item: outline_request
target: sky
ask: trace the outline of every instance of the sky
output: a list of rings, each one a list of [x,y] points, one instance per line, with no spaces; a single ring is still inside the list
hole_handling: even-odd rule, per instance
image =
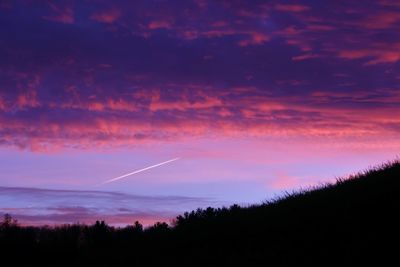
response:
[[[0,0],[0,214],[9,213],[25,225],[51,225],[76,222],[91,223],[100,219],[115,225],[132,224],[136,219],[148,225],[156,221],[171,221],[177,214],[200,207],[220,207],[234,204],[249,205],[276,197],[284,192],[317,186],[396,158],[400,147],[400,35],[400,3],[388,0],[342,1],[174,0],[104,1],[100,0],[62,1]],[[104,182],[128,173],[176,158],[180,159],[109,183]]]

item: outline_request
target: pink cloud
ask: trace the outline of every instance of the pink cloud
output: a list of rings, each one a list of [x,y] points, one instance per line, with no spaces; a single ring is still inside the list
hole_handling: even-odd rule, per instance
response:
[[[252,45],[261,45],[269,41],[270,39],[271,38],[267,35],[263,33],[257,32],[249,32],[248,35],[248,39],[246,39],[239,41],[238,45],[242,47],[244,47]]]
[[[400,21],[400,14],[395,12],[383,12],[381,13],[376,15],[372,15],[367,18],[364,22],[360,23],[360,26],[365,27],[369,29],[383,29],[392,27]]]
[[[37,94],[36,91],[32,90],[31,90],[24,93],[18,95],[17,99],[16,104],[17,107],[22,109],[27,108],[32,108],[40,106],[40,104],[37,98]]]
[[[380,88],[382,89],[377,89],[373,91],[361,91],[356,94],[349,92],[327,92],[319,91],[313,92],[311,96],[317,99],[322,103],[327,103],[330,101],[339,101],[343,99],[351,99],[352,102],[360,103],[367,102],[371,101],[371,98],[375,98],[375,102],[383,104],[392,104],[400,102],[400,93],[397,89],[385,88]]]
[[[284,190],[287,192],[291,190],[297,190],[306,189],[317,185],[317,181],[322,179],[321,178],[320,176],[319,179],[318,179],[310,177],[302,177],[294,175],[290,175],[288,174],[284,171],[280,171],[270,180],[266,183],[266,185],[268,189],[279,190],[279,191]],[[321,153],[321,150],[317,152]]]
[[[342,58],[349,59],[360,59],[365,58],[369,60],[364,65],[374,65],[382,63],[395,63],[400,61],[400,43],[390,44],[391,45],[381,44],[372,44],[371,47],[363,49],[343,50],[338,52],[338,56]]]
[[[60,7],[56,5],[53,3],[49,2],[51,9],[51,10],[55,13],[49,16],[45,16],[42,18],[49,20],[66,24],[70,24],[74,23],[74,12],[72,8],[70,7]]]
[[[71,109],[80,109],[92,111],[122,111],[131,112],[136,111],[140,108],[135,103],[127,101],[121,98],[116,99],[110,98],[105,99],[107,100],[99,101],[95,99],[91,99],[90,101],[86,101],[80,100],[79,95],[74,99],[79,99],[79,101],[67,102],[61,104],[61,105],[49,103],[49,106],[56,108]]]
[[[281,174],[277,176],[275,180],[274,180],[268,185],[274,189],[281,190],[287,190],[291,188],[297,188],[301,186],[302,184],[300,181],[300,179],[296,177],[285,175],[287,174]]]
[[[288,27],[287,27],[282,30],[277,32],[277,34],[288,37],[291,36],[295,36],[299,35],[304,31],[294,26],[290,26]]]
[[[336,29],[335,27],[327,25],[317,24],[311,24],[313,25],[308,25],[307,28],[308,30],[313,31],[331,31]]]
[[[98,22],[104,23],[111,24],[118,20],[119,19],[121,15],[121,11],[119,9],[113,8],[112,9],[104,11],[100,11],[96,12],[90,16],[90,20],[91,19]]]
[[[180,119],[178,115],[174,120],[158,120],[150,119],[150,122],[133,119],[100,118],[92,120],[83,119],[81,123],[77,121],[68,123],[58,122],[52,122],[45,118],[33,125],[28,126],[23,122],[0,119],[3,144],[15,145],[21,148],[36,151],[45,151],[49,149],[60,149],[64,147],[94,148],[110,147],[123,147],[160,141],[177,140],[190,138],[203,137],[212,132],[214,136],[235,137],[245,136],[262,137],[298,137],[302,136],[313,137],[323,136],[336,138],[356,136],[381,136],[390,136],[391,132],[384,128],[384,123],[390,123],[395,124],[400,122],[392,119],[388,122],[387,113],[396,114],[395,110],[378,113],[372,117],[364,114],[356,114],[352,111],[338,111],[334,109],[325,109],[324,114],[314,115],[313,121],[306,124],[300,122],[305,120],[310,121],[309,117],[303,117],[302,113],[316,112],[311,109],[298,107],[289,107],[296,111],[296,115],[284,112],[287,108],[266,104],[259,104],[253,108],[243,108],[239,118],[236,114],[233,120],[226,120],[227,116],[215,117],[215,112],[211,121],[210,114],[204,113],[192,118]],[[284,127],[277,121],[286,121]],[[231,112],[230,108],[220,110],[225,111]],[[282,114],[275,112],[281,110]]]
[[[156,21],[152,21],[148,24],[148,28],[151,30],[160,29],[170,29],[172,25],[171,24],[170,22],[163,20],[154,20]]]
[[[309,59],[321,57],[319,55],[315,54],[303,54],[305,55],[301,55],[292,57],[292,60],[295,61],[301,61]]]
[[[188,40],[194,40],[198,38],[199,38],[200,34],[197,30],[185,30],[181,32],[180,35],[183,39]]]
[[[6,110],[6,106],[5,99],[4,101],[1,95],[0,96],[0,110]]]
[[[381,5],[385,6],[396,7],[400,7],[400,3],[396,1],[390,0],[380,0],[378,3]]]
[[[303,52],[307,52],[312,50],[311,42],[306,37],[304,29],[301,29],[297,27],[292,26],[288,26],[290,27],[287,27],[282,30],[276,32],[273,34],[280,36],[284,38],[286,43],[297,47]]]
[[[339,57],[345,58],[348,59],[357,59],[367,57],[371,55],[370,51],[366,50],[362,49],[364,50],[347,50],[339,51]]]
[[[158,96],[152,98],[149,108],[151,111],[166,110],[179,110],[183,111],[193,109],[193,110],[206,109],[223,106],[221,100],[215,97],[204,96],[201,100],[194,101],[190,101],[186,99],[179,101],[164,101],[160,100],[159,96],[157,97]]]
[[[184,30],[178,33],[184,39],[188,40],[192,40],[200,38],[222,38],[226,36],[237,36],[243,39],[238,42],[239,46],[243,47],[253,45],[261,45],[269,41],[272,38],[265,33],[257,31],[240,30],[232,28],[224,28],[221,23],[221,26],[216,28],[211,29],[202,31],[194,30]]]
[[[207,38],[218,38],[222,37],[227,36],[238,34],[240,33],[232,29],[214,29],[216,30],[212,30],[201,32],[201,35]]]
[[[1,138],[0,143],[36,151],[45,151],[51,149],[61,149],[65,147],[116,147],[192,138],[210,135],[239,137],[243,135],[257,137],[276,137],[323,136],[337,138],[356,136],[389,136],[396,133],[396,129],[391,126],[400,123],[400,110],[392,106],[375,108],[372,116],[370,107],[366,113],[362,108],[357,112],[350,108],[337,108],[333,104],[344,98],[355,103],[370,102],[371,95],[360,95],[356,96],[315,93],[308,98],[284,97],[252,96],[251,92],[252,88],[232,88],[231,90],[210,94],[210,91],[194,89],[181,93],[177,99],[166,97],[160,89],[124,98],[116,97],[101,98],[93,97],[84,99],[71,88],[71,100],[60,103],[40,103],[34,91],[18,95],[16,104],[20,109],[30,110],[30,113],[39,112],[36,108],[55,110],[64,116],[52,117],[53,112],[39,113],[40,120],[31,123],[22,112],[19,116],[9,116],[8,111],[0,113],[0,128]],[[386,97],[374,99],[383,103],[391,103],[400,97],[391,91],[386,93]],[[296,85],[302,84],[302,81],[280,81]],[[81,115],[78,119],[68,114],[76,114],[77,109]]]
[[[304,5],[286,4],[277,4],[276,6],[275,4],[275,9],[280,11],[289,12],[293,12],[297,13],[300,12],[304,12],[310,10],[310,7]]]
[[[220,21],[216,21],[211,24],[211,26],[216,27],[224,27],[228,25],[229,24],[225,21],[224,21],[218,20]]]
[[[283,86],[284,85],[289,85],[294,86],[305,85],[309,84],[309,82],[304,80],[279,80],[275,82],[277,83],[276,84]]]

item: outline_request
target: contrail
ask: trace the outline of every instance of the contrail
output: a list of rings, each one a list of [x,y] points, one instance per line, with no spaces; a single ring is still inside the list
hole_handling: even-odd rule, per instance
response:
[[[181,159],[179,158],[175,158],[170,160],[157,164],[141,169],[135,171],[130,173],[125,174],[121,176],[102,182],[100,185],[109,183],[114,182],[121,179],[125,178],[125,177],[133,175],[150,169],[166,164],[167,164],[174,161]]]

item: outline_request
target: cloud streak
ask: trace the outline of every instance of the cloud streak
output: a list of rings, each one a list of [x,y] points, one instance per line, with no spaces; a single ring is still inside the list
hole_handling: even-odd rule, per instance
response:
[[[94,177],[112,177],[122,169],[129,168],[130,162],[123,150],[146,162],[153,158],[168,158],[171,153],[182,155],[187,160],[159,176],[143,172],[143,178],[148,174],[151,179],[136,179],[132,188],[124,188],[125,183],[111,183],[108,187],[151,192],[185,192],[209,194],[216,186],[197,184],[221,180],[222,197],[262,199],[264,190],[251,184],[248,169],[259,183],[277,168],[296,170],[290,173],[278,172],[278,181],[267,186],[277,190],[300,184],[308,174],[322,177],[343,169],[339,159],[349,166],[346,170],[365,166],[365,162],[390,158],[399,147],[400,119],[400,23],[400,5],[390,1],[366,0],[330,1],[304,0],[238,1],[214,0],[58,1],[0,1],[0,155],[4,164],[0,185],[89,186],[101,182]],[[127,196],[128,202],[141,204],[129,206],[117,197],[97,193],[30,191],[26,193],[0,194],[1,212],[15,211],[21,220],[41,222],[89,221],[104,214],[110,221],[125,222],[136,216],[149,219],[167,217],[184,208],[177,203],[153,208],[168,200],[161,199],[151,203]],[[69,166],[74,160],[68,154],[80,154],[81,169]],[[197,208],[201,203],[179,199],[188,208]],[[231,187],[235,179],[245,181],[236,193]],[[97,162],[103,153],[114,157],[101,163]],[[41,157],[45,158],[42,174],[37,163]],[[246,186],[258,188],[257,195],[245,190]],[[205,152],[201,159],[193,150]],[[310,148],[322,146],[325,153]],[[332,168],[320,166],[322,159]],[[236,152],[239,143],[241,153]]]
[[[179,160],[181,158],[176,158],[166,161],[153,165],[152,165],[148,167],[137,170],[126,174],[113,178],[103,182],[100,184],[102,185],[114,182],[122,179],[132,175],[146,171],[163,165]]]

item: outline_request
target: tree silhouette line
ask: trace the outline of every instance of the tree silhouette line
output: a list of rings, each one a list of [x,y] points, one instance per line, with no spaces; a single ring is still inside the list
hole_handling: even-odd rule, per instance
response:
[[[371,264],[377,264],[381,266],[390,261],[398,261],[399,249],[398,245],[400,196],[400,162],[392,162],[345,179],[338,179],[336,183],[297,192],[287,193],[280,197],[258,205],[243,207],[236,205],[229,207],[199,209],[185,213],[175,218],[171,225],[164,222],[158,222],[151,227],[145,228],[137,221],[125,227],[111,227],[103,221],[97,221],[92,225],[77,224],[48,227],[19,226],[17,221],[7,214],[0,224],[0,255],[3,262],[9,262],[16,266],[311,266],[333,266]]]

